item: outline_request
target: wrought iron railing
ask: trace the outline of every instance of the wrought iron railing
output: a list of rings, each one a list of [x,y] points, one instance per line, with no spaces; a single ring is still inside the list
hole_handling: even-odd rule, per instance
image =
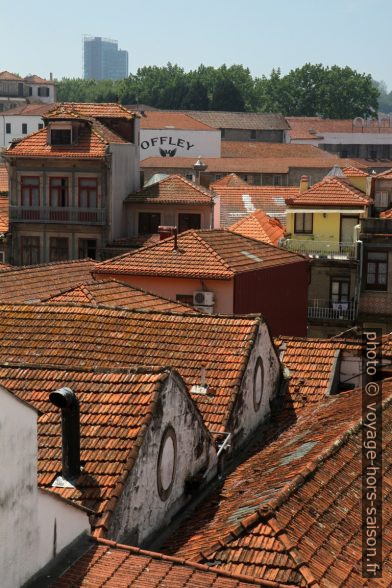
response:
[[[32,207],[10,206],[10,221],[15,222],[41,222],[50,223],[73,224],[101,225],[106,223],[106,209],[69,207]]]
[[[317,319],[334,320],[338,321],[342,320],[349,321],[354,321],[356,317],[356,308],[354,303],[342,302],[332,302],[328,303],[328,301],[321,299],[311,299],[308,304],[308,319]]]
[[[287,239],[283,241],[282,246],[287,249],[313,258],[326,259],[356,259],[356,243],[350,242],[324,241],[319,241],[311,239],[307,240]]]

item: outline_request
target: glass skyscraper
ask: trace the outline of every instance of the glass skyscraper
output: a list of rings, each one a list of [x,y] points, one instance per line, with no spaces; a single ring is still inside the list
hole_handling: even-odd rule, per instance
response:
[[[122,79],[128,76],[128,52],[124,50],[118,50],[118,41],[97,37],[84,37],[84,79],[92,79],[99,80],[108,79],[115,80]]]

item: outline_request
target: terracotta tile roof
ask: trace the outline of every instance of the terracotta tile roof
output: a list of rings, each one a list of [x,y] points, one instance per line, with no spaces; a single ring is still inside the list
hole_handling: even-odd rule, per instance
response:
[[[38,420],[38,485],[92,510],[101,515],[114,509],[113,499],[119,495],[119,485],[123,484],[133,464],[162,386],[169,374],[169,370],[115,370],[51,368],[47,366],[11,365],[0,365],[0,383],[9,391],[30,404],[42,413]],[[62,470],[61,428],[61,413],[49,400],[49,393],[64,386],[72,389],[78,397],[80,406],[80,458],[83,465],[83,472],[74,484],[75,488],[59,488],[51,486]],[[98,518],[94,527],[101,528],[104,521]]]
[[[369,177],[369,173],[365,171],[351,166],[347,167],[343,166],[342,169],[344,176],[348,178],[351,177]]]
[[[256,210],[256,211],[238,221],[229,227],[231,231],[238,233],[244,236],[258,240],[268,244],[277,246],[279,241],[284,236],[285,231],[279,220],[271,217],[266,214],[261,210]]]
[[[297,196],[286,199],[287,205],[295,207],[317,206],[330,207],[337,207],[341,208],[354,206],[363,208],[370,203],[363,192],[351,185],[348,181],[336,176],[330,176],[325,178],[321,181],[308,188],[305,192],[301,193],[297,192]]]
[[[145,111],[141,118],[140,123],[141,129],[173,129],[196,130],[215,131],[216,129],[204,123],[199,121],[185,113],[179,112]]]
[[[316,140],[323,137],[323,133],[380,133],[391,133],[392,129],[386,126],[381,129],[375,126],[371,127],[354,126],[352,119],[325,119],[318,117],[285,117],[290,126],[289,134],[292,140],[305,139],[311,139]]]
[[[34,104],[25,104],[19,107],[13,108],[6,111],[6,116],[40,116],[42,117],[43,115],[54,107],[54,104],[32,103]]]
[[[196,313],[193,307],[164,298],[115,280],[105,281],[104,282],[91,280],[74,287],[68,288],[59,294],[42,299],[42,302],[63,304],[64,303],[87,304],[94,306],[104,305],[106,306],[159,311],[168,311],[184,313]]]
[[[48,297],[57,295],[65,289],[78,285],[83,282],[91,280],[91,271],[98,265],[95,261],[88,259],[79,260],[59,262],[40,265],[19,267],[12,266],[6,275],[2,274],[0,280],[0,303],[26,302],[36,302]]]
[[[69,305],[48,305],[0,305],[0,362],[37,363],[44,365],[61,365],[69,368],[120,367],[124,368],[152,365],[162,367],[170,365],[179,372],[189,389],[200,382],[201,367],[205,367],[209,393],[192,395],[209,429],[223,431],[230,417],[232,406],[261,320],[260,316],[239,317],[202,315],[194,313],[181,314],[166,312],[158,312]],[[6,271],[0,274],[1,279],[10,272]]]
[[[52,145],[48,143],[48,129],[44,128],[22,139],[12,142],[3,155],[12,157],[57,158],[66,158],[89,159],[103,158],[107,152],[107,148],[110,143],[124,143],[126,141],[97,121],[90,123],[80,128],[77,143],[70,145]]]
[[[178,247],[174,249],[174,238],[168,238],[153,245],[100,263],[94,273],[99,274],[153,275],[157,276],[186,277],[230,279],[237,273],[303,261],[303,257],[267,244],[243,236],[228,230],[188,230],[177,237]]]
[[[245,186],[250,185],[247,182],[234,173],[230,173],[215,181],[210,185],[211,189],[214,189],[215,187],[224,186],[236,187],[241,186]]]
[[[326,159],[337,158],[328,152],[311,145],[305,144],[283,143],[274,143],[255,141],[222,141],[221,146],[221,156],[233,158],[239,157],[254,158],[278,158],[282,157],[305,158],[310,158],[315,157],[319,159],[326,158]]]
[[[127,588],[131,586],[142,588],[170,587],[175,588],[246,588],[252,586],[275,586],[279,588],[278,584],[273,582],[268,584],[242,575],[231,574],[223,570],[210,568],[204,565],[185,561],[175,558],[125,545],[121,545],[104,539],[100,539],[85,553],[53,584],[53,588],[87,587],[104,588]]]
[[[165,551],[187,560],[198,561],[230,571],[301,586],[349,586],[353,588],[364,584],[361,574],[362,545],[361,538],[361,501],[362,497],[361,466],[362,427],[361,423],[362,401],[360,390],[355,390],[335,396],[330,396],[303,412],[296,423],[262,449],[256,442],[248,458],[236,468],[175,533],[166,546]],[[384,572],[382,581],[369,581],[370,586],[383,586],[392,584],[391,552],[392,548],[392,491],[390,481],[392,477],[392,443],[390,421],[392,417],[392,380],[383,380],[384,406],[384,471],[383,508]]]
[[[379,214],[380,218],[392,219],[392,208],[389,209],[384,211]]]
[[[130,119],[135,118],[138,114],[129,110],[123,106],[117,103],[61,103],[56,105],[53,109],[47,112],[45,119],[61,118],[65,115],[69,115],[78,118],[83,117],[103,119],[108,118],[121,118]]]
[[[200,205],[205,204],[212,205],[214,195],[208,190],[178,175],[171,175],[153,184],[143,188],[138,192],[131,194],[126,198],[125,202],[142,202],[148,204],[154,204],[157,202],[161,204],[174,204]]]
[[[9,186],[8,173],[7,168],[5,164],[0,164],[0,194],[3,193],[7,193],[8,195]]]
[[[9,202],[8,197],[0,196],[0,234],[8,233],[9,229]]]
[[[357,161],[338,158],[339,157],[261,157],[255,158],[239,157],[203,158],[203,162],[208,165],[206,173],[264,173],[287,174],[291,168],[312,168],[329,170],[335,165],[342,165],[343,162],[348,165],[360,165]],[[141,161],[141,169],[181,169],[192,170],[195,162],[195,158],[177,157],[171,158],[153,157],[149,157]]]
[[[193,118],[215,128],[261,130],[285,130],[290,128],[282,114],[271,113],[256,113],[236,112],[214,111],[185,111]]]
[[[0,271],[2,271],[10,269],[11,267],[13,267],[8,264],[0,263]]]
[[[23,79],[27,82],[30,83],[44,84],[53,85],[56,83],[52,80],[48,80],[41,77],[37,75],[29,75],[31,76],[27,76]]]
[[[392,179],[392,169],[389,169],[387,170],[377,174],[375,177],[377,179],[384,179],[388,180]]]
[[[22,81],[22,79],[19,75],[11,73],[7,71],[1,71],[0,74],[0,80],[13,81]]]
[[[343,339],[306,338],[286,336],[275,338],[275,345],[279,352],[281,361],[289,370],[289,380],[287,392],[283,398],[279,413],[281,419],[293,420],[299,416],[300,412],[311,404],[319,403],[327,395],[335,368],[336,358],[340,351],[349,351],[355,355],[360,353],[362,344],[355,341]]]
[[[253,186],[249,185],[237,187],[227,186],[222,186],[215,183],[212,188],[220,197],[220,218],[221,226],[227,227],[242,218],[259,209],[274,218],[278,218],[284,226],[286,223],[286,199],[295,197],[298,193],[298,187],[294,186],[283,187],[275,186]]]

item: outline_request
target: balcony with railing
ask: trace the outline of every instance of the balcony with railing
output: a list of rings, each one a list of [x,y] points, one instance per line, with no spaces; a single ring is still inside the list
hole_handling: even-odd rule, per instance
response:
[[[354,303],[344,302],[330,302],[324,299],[311,299],[308,303],[308,319],[339,321],[355,321],[356,317],[356,306]]]
[[[106,209],[70,207],[32,207],[10,206],[10,222],[20,222],[37,223],[41,222],[48,223],[72,224],[93,225],[102,225],[106,224]]]
[[[370,234],[375,234],[392,235],[392,218],[374,218],[370,217],[370,218],[361,219],[361,233]]]
[[[357,259],[357,244],[353,242],[321,241],[314,240],[285,239],[281,246],[290,251],[302,254],[315,259],[331,259],[338,260]]]

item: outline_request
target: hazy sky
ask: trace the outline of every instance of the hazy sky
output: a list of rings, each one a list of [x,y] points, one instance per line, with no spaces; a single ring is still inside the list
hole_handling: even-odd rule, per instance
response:
[[[376,80],[384,80],[392,90],[392,49],[391,44],[392,0],[141,0],[137,3],[133,0],[69,0],[65,2],[20,0],[14,3],[9,0],[0,0],[1,20],[0,51],[1,59],[0,70],[7,70],[24,75],[32,73],[47,77],[51,71],[57,77],[83,77],[82,36],[88,34],[116,39],[119,43],[119,48],[128,50],[131,73],[144,65],[163,65],[170,61],[191,70],[201,63],[212,66],[239,64],[249,67],[253,75],[269,74],[273,67],[280,67],[284,73],[307,62],[315,63],[347,65],[361,72],[371,73]]]

